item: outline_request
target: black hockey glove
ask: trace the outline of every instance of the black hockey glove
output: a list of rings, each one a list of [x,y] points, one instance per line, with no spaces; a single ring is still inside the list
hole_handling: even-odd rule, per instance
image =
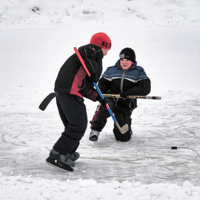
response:
[[[104,97],[103,101],[99,95],[96,97],[96,100],[100,102],[105,108],[107,103]]]
[[[127,98],[128,94],[129,96],[128,91],[122,91],[124,92],[120,93],[120,97]]]

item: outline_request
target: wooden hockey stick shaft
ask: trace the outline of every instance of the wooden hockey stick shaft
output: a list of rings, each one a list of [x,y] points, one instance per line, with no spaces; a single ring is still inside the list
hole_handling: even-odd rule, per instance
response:
[[[161,97],[159,96],[143,96],[131,95],[126,97],[129,99],[150,99],[157,100],[161,100]],[[121,95],[116,94],[103,94],[104,97],[113,98],[124,98],[119,96]]]

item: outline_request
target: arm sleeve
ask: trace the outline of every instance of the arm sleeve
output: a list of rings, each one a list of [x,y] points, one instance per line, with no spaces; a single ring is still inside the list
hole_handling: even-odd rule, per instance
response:
[[[86,45],[85,47],[80,50],[80,53],[85,63],[87,68],[91,75],[91,77],[89,77],[89,80],[92,82],[96,82],[98,81],[97,74],[96,72],[98,71],[98,67],[101,67],[102,69],[102,59],[98,59],[97,56],[97,51],[89,45]]]
[[[136,86],[135,87],[130,89],[126,92],[128,92],[128,95],[145,95],[145,96],[149,94],[151,90],[151,82],[149,78],[142,80],[137,82]]]
[[[148,95],[150,93],[151,89],[151,82],[149,78],[147,76],[144,70],[142,68],[139,73],[138,80],[135,86],[132,88],[128,90],[127,91],[128,95]]]

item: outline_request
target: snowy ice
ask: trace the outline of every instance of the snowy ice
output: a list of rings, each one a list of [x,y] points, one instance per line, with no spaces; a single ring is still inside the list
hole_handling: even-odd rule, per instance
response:
[[[200,127],[199,123],[200,111],[200,55],[200,0],[194,0],[69,0],[33,0],[29,2],[24,0],[2,0],[0,6],[0,89],[1,93],[0,106],[0,199],[29,200],[42,199],[63,199],[68,200],[81,199],[146,200],[164,199],[181,200],[200,200]],[[115,141],[112,131],[114,122],[110,118],[106,126],[100,135],[98,142],[94,143],[88,140],[90,129],[90,122],[98,103],[85,99],[88,115],[88,126],[78,150],[81,156],[77,162],[73,172],[68,172],[48,166],[45,162],[50,150],[63,130],[54,99],[43,113],[38,107],[44,97],[53,91],[55,79],[61,66],[70,55],[74,53],[73,47],[78,47],[89,43],[91,36],[98,32],[104,32],[109,35],[112,41],[112,48],[103,60],[103,66],[104,70],[115,63],[122,48],[130,47],[135,50],[138,64],[144,68],[152,83],[152,88],[150,96],[161,96],[162,100],[138,100],[138,108],[132,113],[132,124],[133,136],[129,142],[124,143]],[[177,146],[177,150],[172,150],[171,146]]]

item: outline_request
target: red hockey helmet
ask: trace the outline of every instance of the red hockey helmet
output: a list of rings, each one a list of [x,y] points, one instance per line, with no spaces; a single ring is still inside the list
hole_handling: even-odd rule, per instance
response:
[[[94,34],[91,39],[90,44],[94,44],[95,45],[109,50],[110,48],[111,50],[111,41],[109,37],[105,33],[101,32]]]

